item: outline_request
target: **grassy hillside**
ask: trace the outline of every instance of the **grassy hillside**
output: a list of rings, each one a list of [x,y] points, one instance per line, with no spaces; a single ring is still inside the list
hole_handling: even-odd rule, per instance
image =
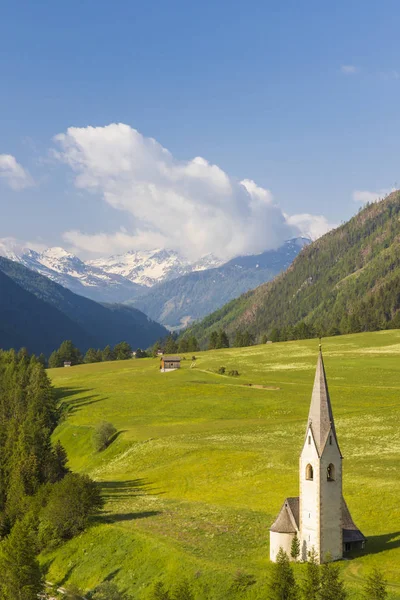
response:
[[[199,353],[194,368],[188,356],[180,371],[159,374],[157,358],[87,365],[48,372],[69,413],[55,434],[67,448],[72,469],[89,473],[102,484],[107,503],[103,514],[85,533],[42,559],[49,567],[48,580],[64,584],[75,583],[87,590],[109,577],[136,597],[146,599],[151,584],[159,577],[171,585],[185,573],[193,580],[198,599],[264,598],[269,569],[269,527],[287,495],[298,495],[298,458],[304,438],[318,349],[316,340]],[[341,564],[348,585],[359,591],[363,577],[374,564],[385,570],[394,598],[400,598],[400,479],[399,475],[400,435],[398,420],[400,397],[400,330],[331,338],[324,342],[324,354],[338,436],[344,458],[344,494],[355,521],[369,540],[366,553]],[[111,421],[121,433],[105,452],[96,455],[91,442],[94,426],[101,420]],[[255,576],[256,583],[245,592],[235,593],[231,587],[238,571]],[[221,366],[241,372],[237,379],[214,373]]]
[[[324,335],[376,330],[381,328],[400,327],[400,192],[396,191],[382,201],[366,207],[347,223],[335,230],[330,232],[303,250],[285,273],[277,277],[273,282],[263,285],[233,301],[192,328],[187,335],[195,335],[204,346],[213,330],[224,327],[228,333],[246,329],[257,337],[270,333],[277,327],[284,339],[291,339],[293,332],[292,328],[303,322]]]

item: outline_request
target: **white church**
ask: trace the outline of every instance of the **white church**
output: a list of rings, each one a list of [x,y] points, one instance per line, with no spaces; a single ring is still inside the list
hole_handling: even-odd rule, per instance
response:
[[[314,548],[321,563],[327,560],[340,560],[346,552],[364,547],[366,539],[354,523],[342,494],[342,457],[337,438],[321,349],[320,351],[317,366],[304,444],[300,457],[300,496],[286,499],[278,516],[270,529],[270,558],[274,563],[281,547],[290,557],[292,541],[296,534],[300,542],[300,560],[307,560],[309,551]]]

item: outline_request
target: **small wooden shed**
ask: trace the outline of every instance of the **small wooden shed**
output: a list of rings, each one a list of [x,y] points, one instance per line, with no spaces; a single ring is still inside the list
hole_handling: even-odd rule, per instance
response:
[[[174,356],[163,356],[161,359],[160,369],[163,372],[179,369],[181,360],[180,357]]]

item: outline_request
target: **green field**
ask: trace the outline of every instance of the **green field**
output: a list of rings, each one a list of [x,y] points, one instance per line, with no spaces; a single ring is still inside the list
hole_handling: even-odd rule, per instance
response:
[[[153,583],[160,578],[169,586],[185,575],[191,579],[199,599],[264,598],[269,569],[269,528],[286,496],[298,495],[298,458],[303,442],[318,351],[318,341],[314,340],[199,353],[193,369],[190,355],[183,361],[181,370],[161,375],[157,358],[88,365],[48,371],[68,414],[55,433],[67,449],[72,469],[89,474],[101,483],[107,502],[103,513],[86,532],[42,559],[48,566],[48,580],[64,585],[74,583],[87,591],[109,577],[135,597],[146,599]],[[356,523],[369,539],[365,553],[342,562],[343,574],[350,589],[359,590],[365,574],[376,564],[385,572],[393,598],[400,598],[400,420],[400,330],[330,338],[324,341],[324,357],[339,442],[344,456],[344,494]],[[102,420],[113,422],[120,435],[105,452],[95,453],[92,442],[93,427]],[[238,572],[253,575],[256,582],[244,592],[234,592],[232,586]],[[214,372],[221,366],[241,372],[239,378],[218,375]],[[303,565],[296,566],[300,576]]]

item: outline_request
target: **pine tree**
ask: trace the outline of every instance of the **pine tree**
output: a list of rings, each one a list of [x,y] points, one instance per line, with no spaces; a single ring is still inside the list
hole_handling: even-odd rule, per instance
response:
[[[160,581],[158,581],[154,586],[151,597],[151,600],[170,600],[170,595],[168,591],[165,588],[164,584]]]
[[[102,352],[102,360],[105,361],[110,361],[115,360],[114,354],[112,350],[110,345],[107,345]]]
[[[84,359],[84,363],[93,363],[98,362],[98,358],[97,351],[93,348],[89,348],[85,355]]]
[[[291,546],[291,558],[295,561],[297,561],[300,555],[300,542],[298,537],[297,532],[296,532],[293,538]]]
[[[173,600],[194,600],[194,596],[189,583],[187,579],[183,579],[177,586],[174,591],[173,598]]]
[[[317,560],[317,553],[313,547],[309,553],[308,560],[306,567],[306,572],[304,580],[301,589],[302,596],[304,600],[319,600],[319,591],[321,586],[320,575],[320,569]]]
[[[63,364],[59,354],[57,350],[53,351],[49,358],[48,364],[49,368],[57,368],[63,366]]]
[[[372,572],[368,575],[366,583],[364,587],[363,594],[363,598],[366,600],[386,600],[388,596],[387,587],[387,583],[381,571],[375,567]]]
[[[35,555],[35,544],[31,530],[26,519],[16,522],[10,534],[0,546],[0,597],[4,600],[37,600],[38,595],[43,589],[43,582],[39,564]]]
[[[338,565],[328,562],[323,565],[321,573],[321,585],[319,597],[319,600],[346,600],[347,594],[343,582],[340,578],[340,569]]]
[[[223,348],[229,348],[229,339],[226,333],[222,328],[218,333],[217,338],[216,348],[218,349]]]
[[[166,340],[164,348],[164,353],[168,355],[176,353],[178,349],[178,345],[177,345],[176,341],[172,335],[169,335]]]
[[[276,561],[273,565],[273,568],[269,585],[269,593],[268,600],[298,600],[299,595],[292,568],[287,555],[281,547],[277,555]]]
[[[209,350],[217,348],[218,338],[218,333],[217,331],[213,331],[210,336],[208,348]]]
[[[47,367],[47,361],[46,356],[42,353],[41,353],[38,358],[38,362],[45,368]]]
[[[199,346],[197,338],[195,336],[191,336],[188,341],[188,352],[198,352],[199,350]]]
[[[178,345],[178,352],[181,353],[185,353],[189,351],[189,344],[188,339],[184,338],[181,338]]]
[[[130,359],[132,356],[132,348],[129,343],[125,342],[121,342],[115,346],[113,350],[113,353],[115,357],[115,360],[123,360]]]

